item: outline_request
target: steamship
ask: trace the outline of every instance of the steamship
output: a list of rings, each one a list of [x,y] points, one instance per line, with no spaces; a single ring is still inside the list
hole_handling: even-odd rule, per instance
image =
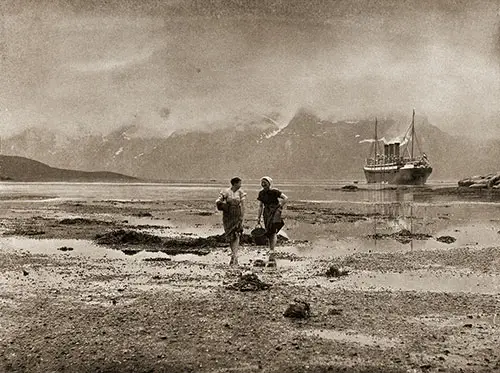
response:
[[[402,141],[386,143],[384,139],[383,153],[379,143],[383,139],[378,139],[377,128],[377,120],[375,120],[375,138],[371,140],[372,144],[370,157],[366,159],[364,167],[364,173],[368,183],[383,183],[405,185],[421,185],[425,184],[432,171],[431,165],[425,153],[420,153],[417,157],[414,153],[418,144],[415,132],[415,110],[413,110],[412,121],[405,134]]]

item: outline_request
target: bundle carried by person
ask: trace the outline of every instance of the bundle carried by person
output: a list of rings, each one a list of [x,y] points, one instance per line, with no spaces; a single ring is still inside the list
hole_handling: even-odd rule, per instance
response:
[[[228,209],[228,205],[226,201],[227,200],[220,200],[216,202],[216,204],[217,210],[222,211],[226,211],[226,213]]]
[[[264,228],[259,224],[251,231],[251,235],[253,240],[256,245],[267,245],[268,241],[268,238],[266,234],[266,229]]]

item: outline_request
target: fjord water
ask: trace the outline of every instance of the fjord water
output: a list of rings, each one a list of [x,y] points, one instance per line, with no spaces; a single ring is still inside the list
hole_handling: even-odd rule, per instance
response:
[[[290,197],[289,209],[284,212],[286,223],[285,233],[292,241],[281,246],[278,250],[306,258],[335,258],[358,253],[393,253],[420,250],[447,250],[460,247],[476,248],[497,247],[500,236],[500,203],[487,199],[467,199],[451,194],[433,193],[436,189],[455,185],[442,183],[429,184],[423,189],[419,187],[394,188],[386,185],[374,185],[358,184],[359,189],[355,191],[341,190],[346,182],[325,181],[321,182],[289,182],[274,185]],[[18,204],[20,210],[28,206],[42,216],[72,217],[53,208],[54,204],[70,201],[104,202],[123,201],[201,201],[206,209],[227,184],[217,182],[149,184],[67,183],[0,183],[0,208],[9,207],[13,212]],[[400,273],[361,272],[354,273],[342,281],[330,283],[315,277],[308,279],[313,286],[320,280],[324,286],[347,286],[362,289],[375,290],[379,288],[422,291],[467,291],[483,293],[496,293],[500,287],[499,277],[457,273],[416,271]],[[169,256],[160,252],[143,252],[129,257],[120,251],[99,246],[90,241],[80,240],[34,239],[29,237],[0,237],[0,248],[7,250],[37,254],[61,255],[97,258],[125,258],[131,263],[138,263],[145,258]],[[206,236],[222,233],[220,213],[215,213],[215,207],[211,214],[193,215],[186,221],[173,222],[152,217],[126,217],[130,225],[151,225],[147,232],[162,235],[188,234],[198,236]],[[181,255],[172,256],[172,260],[205,263],[226,263],[228,254],[218,251],[205,256]],[[257,205],[256,197],[260,188],[257,181],[244,184],[253,214]],[[387,236],[404,230],[416,235],[428,234],[428,239],[419,239],[412,236],[402,241]],[[242,251],[242,262],[248,262],[266,248]],[[250,212],[247,216],[247,228],[255,224],[255,216]],[[280,266],[304,266],[299,262],[288,262],[282,259]],[[456,241],[445,243],[435,239],[441,236],[450,236]],[[73,251],[63,252],[57,250],[63,246],[73,247]],[[326,215],[336,214],[334,219],[324,219]],[[355,219],[344,219],[351,216]]]
[[[287,224],[285,232],[290,239],[315,242],[312,254],[322,255],[330,252],[329,246],[335,246],[337,255],[354,251],[390,250],[411,248],[442,247],[469,245],[495,246],[500,236],[500,203],[486,199],[479,201],[460,198],[455,195],[433,194],[432,191],[448,186],[456,186],[452,183],[436,182],[426,185],[427,193],[422,193],[422,187],[395,188],[385,185],[369,185],[360,183],[357,191],[346,191],[341,188],[348,182],[338,181],[313,181],[309,182],[284,182],[274,185],[289,197],[291,206],[298,204],[305,206],[307,211],[297,211],[296,224]],[[11,203],[61,201],[178,201],[186,200],[211,202],[215,200],[220,190],[228,186],[222,182],[150,183],[133,184],[105,183],[19,183],[5,182],[0,184],[0,204],[7,201]],[[391,240],[384,240],[384,245],[377,245],[377,234],[391,234],[405,229],[414,234],[427,234],[436,237],[448,235],[457,240],[451,244],[443,244],[434,240],[411,240],[410,245]],[[301,214],[313,213],[316,208],[326,208],[333,212],[357,214],[361,219],[352,222],[339,219],[334,222],[322,221],[319,211],[319,224],[309,224],[301,219]],[[248,196],[248,205],[256,207],[256,198],[260,188],[257,180],[243,184]],[[148,218],[130,218],[131,223],[165,225],[172,223]],[[200,236],[214,234],[213,228],[191,227],[192,233]],[[178,228],[188,234],[190,224]],[[248,224],[252,224],[254,216],[247,214]],[[216,214],[214,222],[221,218]]]
[[[425,186],[432,192],[423,194],[421,187],[392,188],[385,185],[375,185],[359,184],[358,191],[346,191],[340,188],[348,183],[341,181],[312,181],[308,182],[285,182],[274,185],[288,195],[291,205],[299,203],[314,211],[318,207],[327,208],[333,211],[366,215],[365,219],[352,222],[348,221],[324,222],[320,224],[308,224],[302,221],[299,210],[296,224],[286,226],[286,233],[292,240],[306,240],[316,243],[309,251],[310,256],[330,254],[333,246],[336,255],[347,254],[357,251],[401,250],[431,247],[444,247],[468,245],[494,246],[498,241],[500,203],[486,200],[478,201],[460,199],[453,195],[433,194],[432,190],[455,185],[451,183],[435,182]],[[0,183],[0,201],[34,202],[74,200],[79,201],[166,201],[191,200],[214,201],[220,190],[227,187],[223,182],[208,182],[120,184],[116,183],[10,183]],[[416,234],[428,234],[436,237],[448,235],[457,240],[451,244],[443,244],[434,240],[411,240],[409,245],[392,240],[384,240],[381,246],[376,234],[390,234],[404,229]],[[249,204],[256,203],[256,197],[260,188],[258,181],[244,183],[244,188],[248,194]],[[188,225],[178,228],[187,234],[191,228],[194,234],[203,236],[217,233],[209,228],[192,227]],[[171,223],[145,218],[131,218],[131,223],[160,225]],[[249,225],[255,217],[248,214]]]

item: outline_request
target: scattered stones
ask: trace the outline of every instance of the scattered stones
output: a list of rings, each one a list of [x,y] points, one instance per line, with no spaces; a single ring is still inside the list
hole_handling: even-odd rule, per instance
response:
[[[21,228],[16,228],[16,229],[4,232],[3,234],[7,236],[31,236],[44,235],[46,231],[36,229],[26,228],[27,229]]]
[[[456,241],[456,238],[455,238],[451,236],[440,236],[436,238],[437,241],[445,243],[450,244]]]
[[[390,234],[385,234],[377,233],[373,235],[369,235],[368,237],[376,239],[392,238],[399,242],[403,243],[403,244],[411,242],[412,239],[419,240],[423,240],[428,239],[433,237],[429,234],[419,233],[413,233],[406,229],[403,229],[397,232]]]
[[[172,258],[168,257],[158,257],[156,258],[147,258],[143,259],[143,261],[150,262],[168,262],[172,261]]]
[[[66,218],[59,221],[59,224],[66,225],[91,225],[95,224],[100,225],[108,225],[113,224],[110,222],[97,220],[93,219],[81,218]]]
[[[109,245],[118,244],[129,244],[133,245],[142,244],[159,244],[163,241],[160,237],[153,235],[134,231],[130,230],[126,230],[120,229],[111,232],[96,236],[96,242],[99,244]]]
[[[354,191],[358,190],[358,187],[355,185],[350,184],[343,186],[341,189],[344,191]]]
[[[362,280],[366,269],[368,278],[377,273],[401,273],[407,270],[464,276],[463,282],[473,282],[476,276],[498,274],[498,247],[466,247],[443,251],[435,241],[433,250],[375,250],[371,255],[356,249],[347,257],[306,259],[306,264],[286,266],[275,272],[262,272],[257,268],[252,268],[262,280],[274,284],[268,292],[245,293],[244,283],[232,292],[225,287],[239,279],[241,268],[227,276],[225,260],[228,250],[217,250],[215,262],[200,271],[201,265],[192,261],[155,263],[168,259],[163,257],[126,261],[91,257],[81,259],[67,254],[56,256],[53,262],[50,255],[28,255],[23,252],[5,253],[4,267],[9,271],[3,278],[14,284],[2,299],[2,305],[13,322],[5,325],[7,338],[0,337],[0,344],[6,352],[2,363],[12,370],[58,370],[59,358],[76,370],[86,361],[96,362],[96,369],[149,370],[174,368],[192,370],[202,363],[204,371],[229,370],[236,365],[267,370],[305,370],[308,363],[311,370],[342,369],[373,367],[381,371],[395,369],[420,370],[419,365],[432,364],[431,371],[466,368],[465,362],[472,364],[468,369],[490,371],[500,368],[496,349],[497,303],[496,294],[487,294],[479,287],[479,294],[449,290],[425,291],[373,291],[369,278],[360,290],[350,283],[340,287],[324,285],[325,273],[332,266],[333,275],[346,268]],[[107,232],[91,226],[59,225],[57,216],[40,226],[48,232],[54,226],[73,235],[85,229],[92,235]],[[162,244],[145,247],[124,245],[118,247],[135,252],[162,247]],[[400,336],[391,348],[385,348],[383,335]],[[256,258],[265,253],[248,246],[243,252]],[[128,212],[113,218],[117,230],[122,226],[121,216],[131,216]],[[285,311],[295,296],[306,300]],[[315,271],[323,278],[319,283],[308,281]],[[312,243],[304,249],[297,247],[301,255],[316,244]],[[20,220],[4,223],[6,228],[19,224]],[[424,228],[432,233],[440,224]],[[222,230],[219,220],[212,219],[218,224],[210,227]],[[126,229],[147,232],[135,225]],[[331,281],[344,281],[351,277],[332,278]],[[312,328],[322,334],[306,334]],[[449,227],[453,227],[455,216],[450,214],[451,219]],[[49,297],[32,297],[47,292]],[[334,362],[331,351],[333,342],[335,349]],[[23,277],[23,267],[30,273]],[[424,273],[419,281],[427,281]],[[376,336],[367,338],[371,331]],[[187,239],[190,243],[196,236]]]
[[[198,255],[206,255],[210,252],[210,248],[225,245],[225,238],[223,235],[206,237],[207,238],[200,237],[196,238],[188,237],[175,238],[161,237],[155,235],[129,230],[120,229],[101,235],[97,235],[95,239],[97,244],[113,246],[137,246],[137,248],[120,248],[125,254],[130,255],[136,254],[143,248],[149,251],[156,251],[163,252],[170,255],[184,254],[188,253]]]
[[[265,267],[266,265],[265,260],[261,259],[256,259],[253,264],[256,267]]]
[[[338,308],[331,308],[328,310],[328,314],[331,315],[341,315],[343,311],[342,309]]]
[[[226,289],[230,290],[247,291],[254,291],[267,290],[273,285],[265,283],[259,279],[255,273],[251,272],[246,272],[242,274],[237,282],[230,285],[226,286]]]
[[[275,254],[275,258],[278,259],[283,259],[291,261],[300,261],[304,259],[304,258],[294,253],[282,252],[276,252]],[[294,241],[295,243],[297,242],[295,241]]]
[[[285,311],[283,315],[284,317],[293,318],[299,318],[301,319],[310,317],[311,310],[310,305],[308,302],[300,300],[295,299],[293,303],[291,303]]]
[[[339,277],[348,275],[349,271],[348,270],[344,270],[339,268],[334,265],[331,265],[325,274],[328,277]]]
[[[149,212],[145,211],[139,211],[141,212],[136,212],[132,214],[132,216],[139,217],[150,217],[154,216]]]
[[[195,215],[204,216],[210,216],[214,214],[213,212],[207,211],[198,211],[200,212],[196,212]]]
[[[227,237],[224,234],[205,237],[182,237],[178,238],[162,237],[132,230],[119,229],[103,234],[95,236],[96,243],[100,245],[119,246],[127,245],[130,246],[137,246],[145,248],[149,251],[160,251],[172,255],[190,253],[198,255],[205,255],[210,252],[209,248],[224,247],[228,245]],[[240,241],[241,245],[254,245],[253,238],[248,234],[242,234]],[[141,249],[133,249],[127,248],[131,255],[137,253]],[[286,237],[278,236],[278,243],[287,241]]]
[[[138,253],[143,250],[137,249],[123,249],[121,250],[125,255],[129,256],[134,255]]]

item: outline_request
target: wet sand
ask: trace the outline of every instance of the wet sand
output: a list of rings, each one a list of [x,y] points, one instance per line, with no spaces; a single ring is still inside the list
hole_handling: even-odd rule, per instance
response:
[[[52,195],[1,196],[0,276],[0,372],[223,372],[227,371],[272,372],[491,372],[500,369],[500,319],[500,244],[500,204],[489,194],[457,194],[455,190],[420,190],[409,202],[402,198],[398,203],[333,205],[322,201],[291,201],[284,214],[288,240],[282,239],[278,247],[278,269],[252,266],[257,259],[265,258],[266,248],[246,242],[241,249],[240,268],[230,268],[228,244],[214,238],[222,233],[221,215],[215,211],[212,200],[83,200],[59,199]],[[250,270],[269,287],[239,291],[234,285]],[[296,299],[310,304],[310,315],[306,318],[283,317],[285,310]],[[249,234],[255,223],[256,205],[249,205],[245,232]],[[326,276],[333,267],[346,272],[343,276]],[[116,232],[132,232],[126,240]],[[97,240],[102,236],[115,239],[107,242]],[[446,198],[433,200],[436,194]]]

